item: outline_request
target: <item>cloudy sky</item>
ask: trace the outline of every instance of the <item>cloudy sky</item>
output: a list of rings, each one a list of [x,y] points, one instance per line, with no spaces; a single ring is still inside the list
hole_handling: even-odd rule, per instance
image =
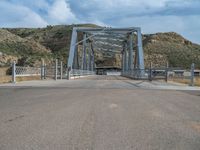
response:
[[[196,43],[200,43],[200,0],[0,0],[0,27],[44,27],[47,25],[68,24],[77,23],[93,23],[105,26],[120,27],[129,27],[136,26],[142,27],[143,33],[148,33],[163,32],[174,31],[179,33],[190,40]]]

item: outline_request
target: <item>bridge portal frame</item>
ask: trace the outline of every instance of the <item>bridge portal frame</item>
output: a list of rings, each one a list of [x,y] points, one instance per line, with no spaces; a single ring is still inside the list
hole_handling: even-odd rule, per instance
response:
[[[87,34],[91,34],[95,32],[104,32],[117,33],[127,35],[127,37],[124,41],[122,52],[122,72],[125,72],[133,70],[135,68],[142,70],[144,70],[144,57],[142,41],[142,37],[141,28],[137,27],[123,28],[106,28],[108,27],[103,28],[99,28],[81,27],[74,27],[72,31],[72,35],[71,40],[70,49],[67,67],[70,72],[70,68],[73,69],[74,64],[77,64],[76,60],[79,60],[74,57],[78,57],[77,53],[78,49],[78,45],[83,42],[82,60],[81,69],[84,70],[88,70],[93,71],[94,66],[94,52],[93,45],[91,42],[90,45],[89,54],[87,54],[86,45],[87,40],[91,38],[96,35],[87,36]],[[78,35],[79,31],[83,33],[83,39],[80,41],[78,41]],[[135,33],[137,37],[136,43],[133,43],[133,37]],[[136,49],[135,56],[133,52],[134,49],[134,44],[136,47]],[[70,73],[68,73],[68,80],[70,77]],[[87,57],[89,58],[87,60],[86,56]]]

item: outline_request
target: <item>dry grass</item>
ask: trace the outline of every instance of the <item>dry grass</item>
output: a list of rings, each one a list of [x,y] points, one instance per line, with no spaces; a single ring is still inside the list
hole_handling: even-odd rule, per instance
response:
[[[39,76],[28,76],[26,77],[17,77],[16,80],[17,82],[26,81],[36,80],[40,80],[42,78]]]
[[[11,75],[7,75],[6,72],[8,71],[9,67],[1,67],[0,70],[0,84],[5,83],[13,82],[12,81],[12,76]],[[27,76],[25,77],[16,77],[16,80],[17,82],[26,81],[36,80],[40,80],[42,78],[39,76]]]
[[[198,86],[200,86],[200,77],[195,79],[195,84]]]
[[[169,80],[171,80],[171,81],[179,83],[188,84],[189,85],[191,81],[190,79],[180,78],[173,78]],[[200,77],[196,77],[194,83],[195,81],[195,86],[200,86]]]
[[[0,84],[3,83],[8,83],[12,81],[12,77],[10,76],[0,76]]]
[[[12,77],[8,75],[7,74],[7,69],[8,71],[9,67],[0,67],[0,83],[7,83],[12,81]]]
[[[0,67],[0,76],[6,76],[7,72],[9,68],[10,67]]]
[[[29,76],[25,77],[16,77],[16,81],[19,82],[24,81],[39,80],[41,79],[40,76]],[[12,82],[12,76],[0,76],[0,84],[4,83],[8,83]]]

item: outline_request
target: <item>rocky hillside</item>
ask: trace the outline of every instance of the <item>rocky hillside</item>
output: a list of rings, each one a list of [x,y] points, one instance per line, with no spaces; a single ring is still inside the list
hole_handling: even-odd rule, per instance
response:
[[[71,37],[71,33],[73,26],[86,26],[95,27],[96,25],[89,24],[85,25],[72,25],[66,26],[62,25],[56,26],[48,26],[45,28],[30,29],[25,28],[9,29],[0,29],[0,65],[2,65],[2,56],[4,56],[4,62],[8,64],[10,60],[18,58],[20,63],[24,63],[28,65],[34,65],[36,61],[40,61],[41,58],[45,58],[45,59],[50,61],[54,58],[58,58],[62,60],[66,63],[66,58],[68,57],[70,41]],[[170,32],[172,33],[161,33],[145,35],[143,37],[143,43],[145,55],[145,65],[148,66],[150,62],[153,62],[154,66],[164,66],[168,60],[170,66],[177,67],[181,67],[188,68],[192,62],[196,63],[196,66],[200,68],[200,45],[194,44],[176,33]],[[108,52],[101,53],[97,52],[95,56],[96,58],[96,62],[98,66],[120,66],[120,54],[115,54]],[[11,59],[5,59],[5,56],[14,57]]]
[[[191,42],[187,40],[180,35],[176,33],[172,32],[168,33],[161,33],[146,35],[143,36],[143,41],[145,56],[145,62],[147,66],[151,61],[155,65],[161,66],[166,64],[165,63],[168,61],[171,67],[178,67],[189,68],[192,62],[193,62],[197,65],[196,66],[200,68],[200,45],[194,44]]]
[[[32,66],[39,65],[41,58],[43,58],[47,60],[48,62],[51,58],[51,50],[42,45],[38,42],[25,38],[23,38],[8,31],[4,29],[0,29],[0,64],[1,66],[5,65],[9,65],[10,63],[11,62],[15,60],[19,64]]]

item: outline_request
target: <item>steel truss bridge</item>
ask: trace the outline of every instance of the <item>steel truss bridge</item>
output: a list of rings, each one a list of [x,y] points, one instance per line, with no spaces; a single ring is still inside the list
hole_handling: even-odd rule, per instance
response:
[[[134,74],[142,78],[145,74],[144,61],[144,57],[142,43],[142,39],[141,28],[137,27],[123,28],[99,28],[77,27],[73,27],[69,56],[68,61],[68,78],[69,80],[71,75],[79,73],[83,75],[86,71],[85,75],[94,74],[95,68],[95,52],[99,51],[101,52],[113,54],[116,53],[121,54],[121,63],[122,75],[126,76],[130,76]]]

